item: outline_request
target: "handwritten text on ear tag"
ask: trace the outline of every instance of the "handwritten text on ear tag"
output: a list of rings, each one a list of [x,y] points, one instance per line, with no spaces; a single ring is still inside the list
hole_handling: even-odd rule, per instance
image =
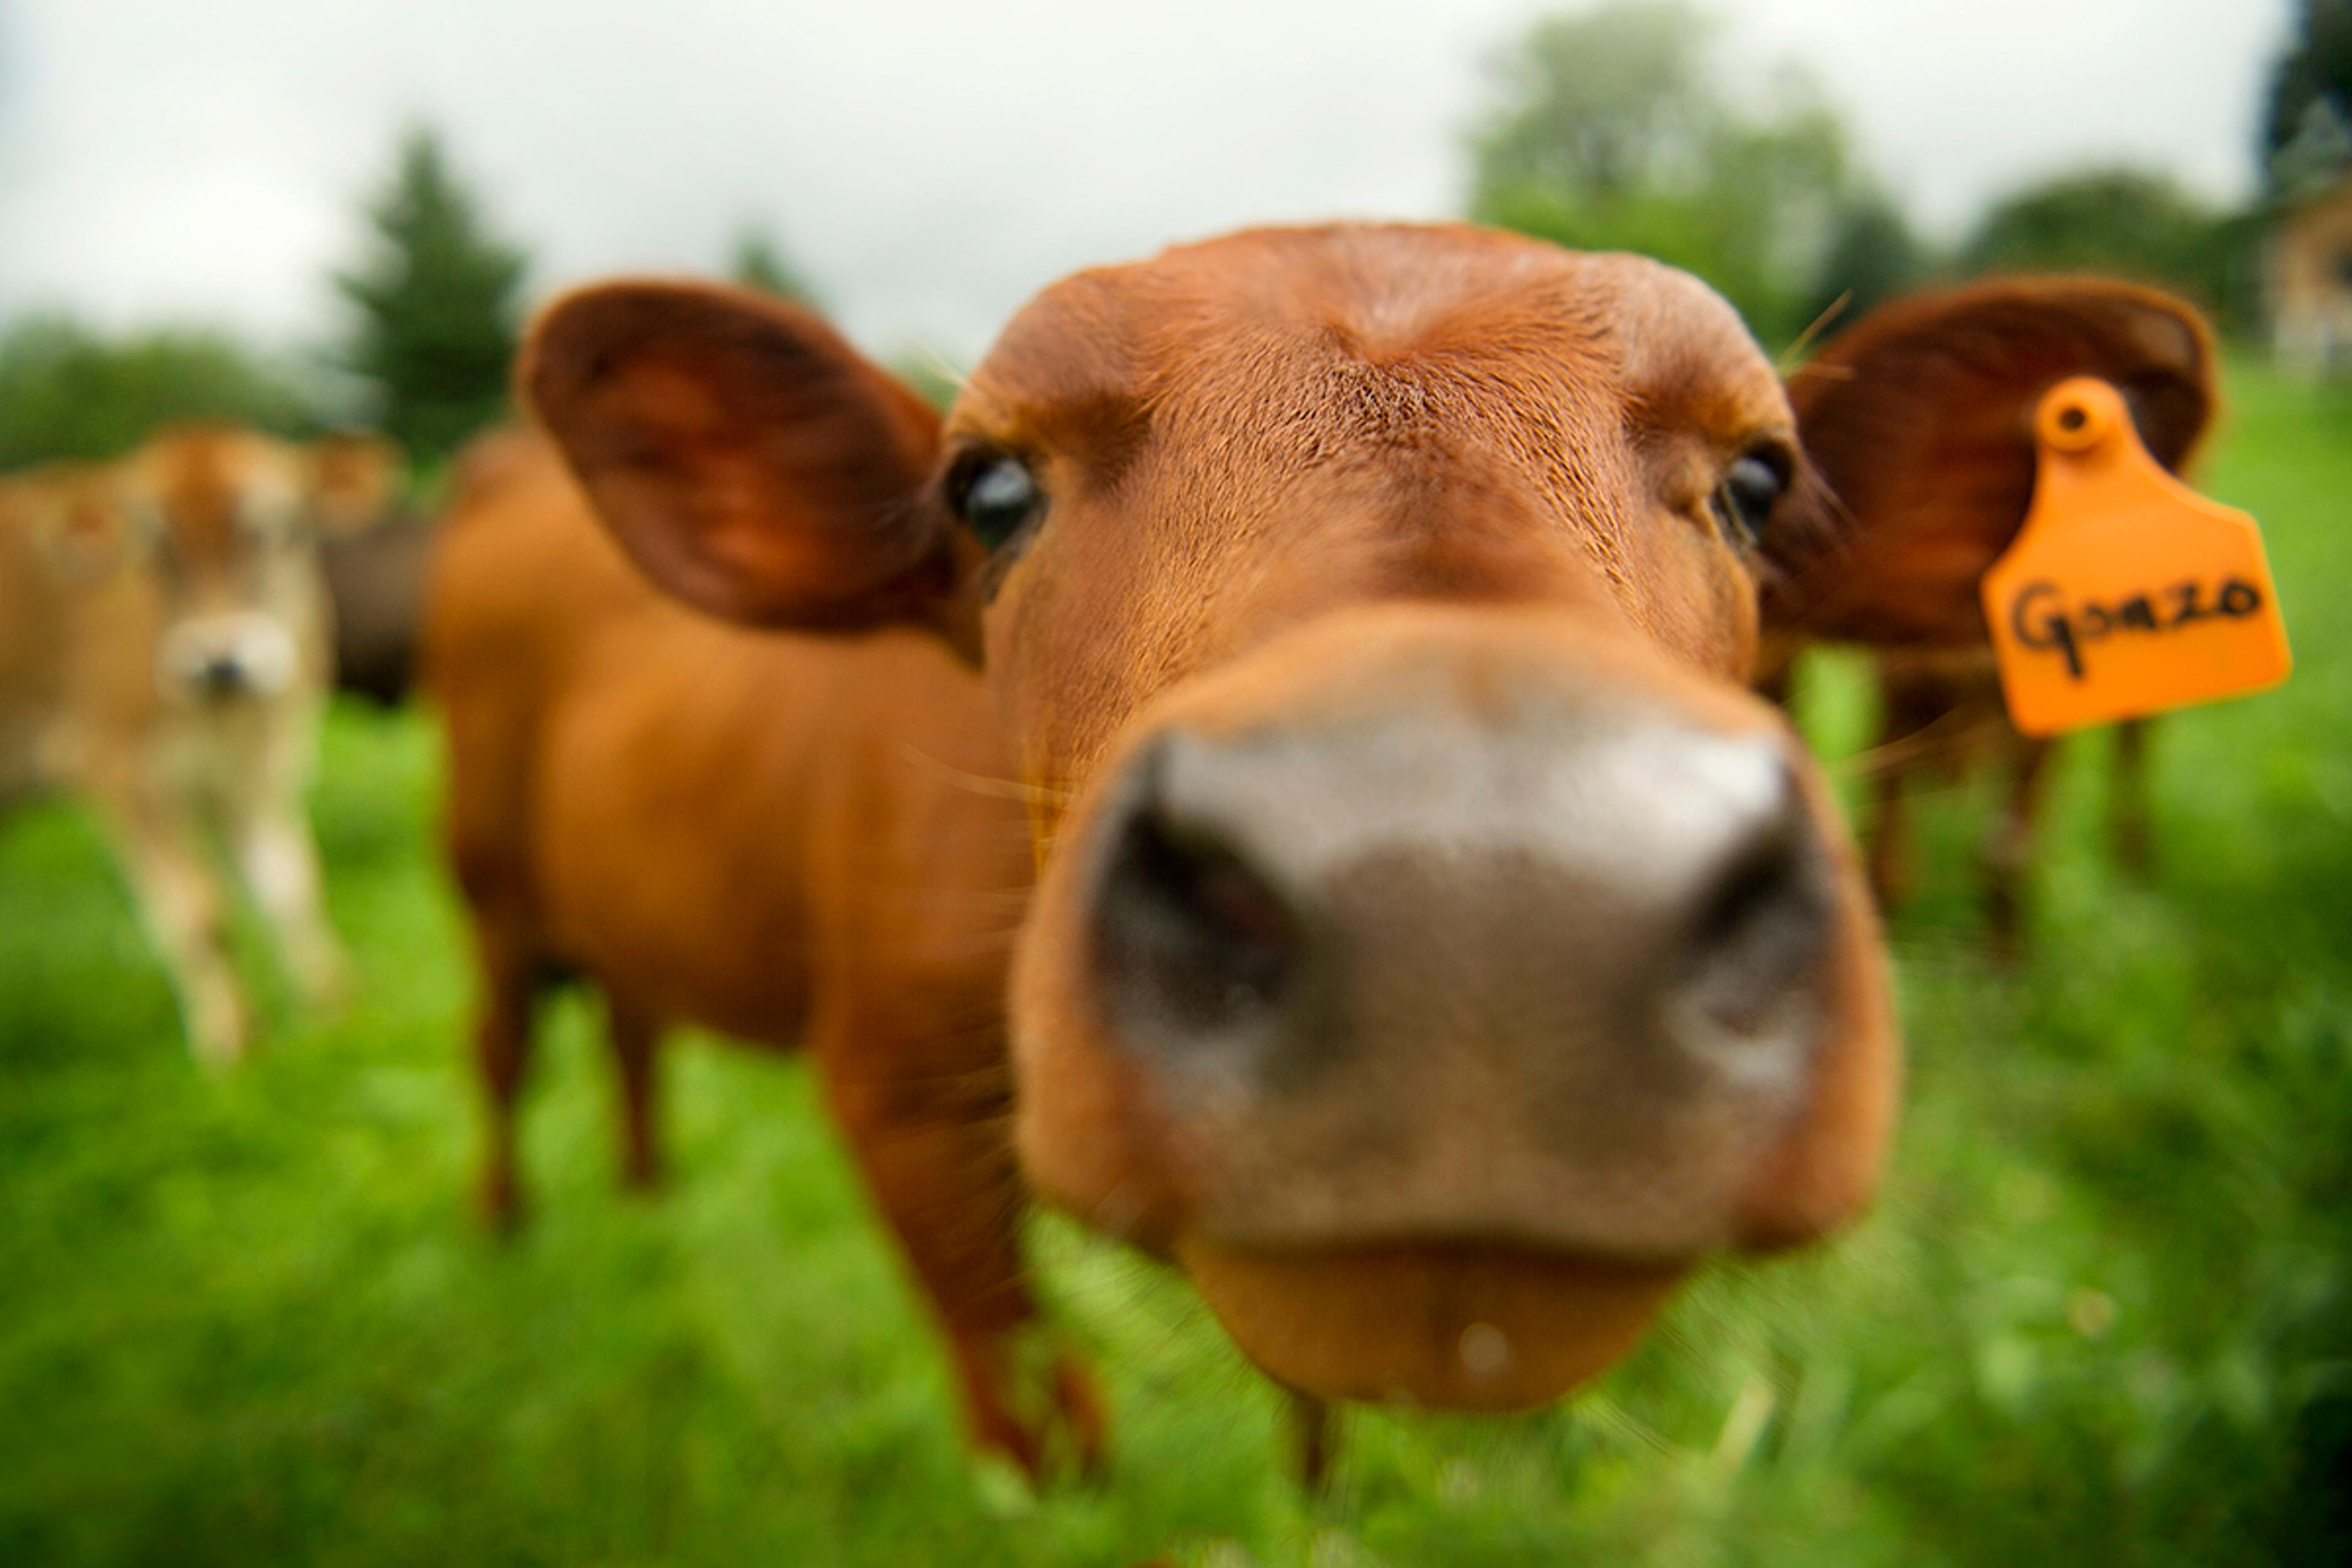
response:
[[[2284,679],[2292,663],[2260,534],[2250,516],[2201,497],[2164,470],[2142,446],[2120,395],[2105,381],[2075,377],[2046,393],[2036,414],[2037,475],[2031,510],[2016,541],[1982,577],[1981,593],[2011,719],[2026,734],[2043,735],[2268,688]]]

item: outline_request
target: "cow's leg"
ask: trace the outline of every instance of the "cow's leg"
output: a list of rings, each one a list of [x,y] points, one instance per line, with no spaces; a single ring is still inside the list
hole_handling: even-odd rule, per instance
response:
[[[2111,769],[2111,831],[2117,861],[2130,874],[2143,878],[2152,870],[2153,854],[2148,775],[2149,720],[2127,720],[2116,726]]]
[[[2031,869],[2052,746],[2050,740],[2011,733],[2008,748],[2012,764],[2008,799],[1990,828],[1984,858],[1987,907],[1992,935],[2004,952],[2013,955],[2021,946],[2022,884]]]
[[[872,1194],[947,1334],[973,1441],[1012,1458],[1034,1481],[1043,1481],[1052,1432],[1064,1431],[1079,1468],[1091,1474],[1101,1461],[1104,1417],[1091,1377],[1073,1356],[1053,1345],[1027,1282],[1018,1230],[1024,1202],[1009,1142],[1001,1052],[972,1075],[939,1074],[936,1056],[917,1070],[925,1052],[894,1037],[850,1029],[820,1028],[817,1046],[829,1103]],[[996,1081],[974,1094],[978,1077]]]
[[[249,1016],[227,947],[227,910],[219,877],[203,852],[195,823],[184,812],[101,800],[100,808],[144,922],[178,993],[184,1028],[192,1053],[208,1064],[227,1064],[242,1058],[248,1045]]]
[[[475,937],[480,990],[475,1028],[477,1060],[484,1089],[486,1122],[480,1193],[485,1216],[500,1232],[511,1232],[521,1221],[522,1201],[518,1167],[517,1109],[532,1046],[540,977],[533,956],[511,928],[477,913]]]
[[[1318,1496],[1326,1491],[1338,1439],[1335,1414],[1328,1401],[1292,1390],[1286,1390],[1286,1400],[1297,1475],[1302,1489]]]
[[[315,1006],[332,1006],[346,997],[351,984],[351,965],[324,912],[321,876],[315,845],[298,796],[274,794],[249,804],[232,826],[233,848],[244,884],[268,925],[289,975],[302,999]]]
[[[1916,868],[1910,842],[1906,796],[1907,768],[1884,764],[1874,780],[1870,818],[1867,829],[1869,881],[1882,910],[1890,912],[1909,901],[1916,889]]]
[[[1877,670],[1881,711],[1874,752],[1871,808],[1864,834],[1867,844],[1867,875],[1882,910],[1891,911],[1908,901],[1916,890],[1916,870],[1907,815],[1907,787],[1917,763],[1912,752],[1919,743],[1921,696],[1916,685],[1882,666]]]
[[[662,1173],[657,1131],[658,1080],[656,1054],[661,1033],[659,1022],[649,1013],[608,989],[606,993],[606,1028],[614,1050],[621,1094],[623,1182],[629,1188],[644,1191],[657,1186]]]
[[[522,1198],[517,1151],[517,1108],[533,1042],[538,998],[551,978],[549,944],[543,942],[530,848],[536,838],[532,810],[537,708],[522,667],[490,658],[462,661],[453,658],[436,694],[442,709],[446,787],[445,848],[470,921],[478,983],[473,1044],[483,1089],[484,1138],[479,1191],[485,1216],[496,1228],[509,1232],[521,1218]]]

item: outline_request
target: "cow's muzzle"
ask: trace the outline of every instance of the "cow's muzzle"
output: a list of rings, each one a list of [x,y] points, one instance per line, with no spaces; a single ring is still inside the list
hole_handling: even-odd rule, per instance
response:
[[[1546,616],[1426,609],[1349,615],[1348,626],[1298,636],[1178,695],[1135,733],[1047,876],[1014,992],[1024,1155],[1041,1189],[1082,1209],[1153,1194],[1158,1239],[1184,1261],[1242,1344],[1279,1375],[1319,1392],[1490,1405],[1548,1398],[1620,1352],[1678,1273],[1711,1249],[1801,1240],[1844,1215],[1868,1190],[1887,1123],[1895,1058],[1871,918],[1842,832],[1802,749],[1778,716],[1742,694]],[[1112,1181],[1076,1142],[1113,1135],[1128,1151]],[[1091,1128],[1060,1110],[1071,1097],[1094,1108]]]

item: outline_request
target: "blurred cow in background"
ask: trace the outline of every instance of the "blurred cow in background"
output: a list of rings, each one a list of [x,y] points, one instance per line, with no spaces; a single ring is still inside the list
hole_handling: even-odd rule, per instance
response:
[[[1848,543],[1779,589],[1783,625],[1805,625],[1809,636],[1870,646],[1882,703],[1865,836],[1872,884],[1886,908],[1906,901],[1914,884],[1906,795],[1923,772],[1955,779],[1986,759],[2008,763],[2007,795],[1982,848],[1983,889],[1994,938],[2007,948],[2019,941],[2021,881],[2032,862],[2053,739],[2021,735],[2009,721],[1977,587],[1985,562],[2009,548],[2029,508],[2038,468],[2032,418],[2042,394],[2069,377],[2095,374],[2117,386],[2152,457],[2175,472],[2189,462],[2211,423],[2217,401],[2211,334],[2193,307],[2153,289],[2085,278],[1992,280],[1942,293],[1917,295],[1874,314],[1837,338],[1790,378],[1788,392],[1816,462],[1852,524]],[[2145,720],[2117,725],[2111,787],[2111,828],[2120,860],[2137,870],[2149,859]],[[1793,646],[1767,651],[1767,689],[1782,688]]]
[[[435,520],[400,506],[403,463],[395,447],[377,435],[355,432],[328,437],[313,446],[323,571],[333,614],[335,688],[387,708],[404,703],[412,688],[428,563],[435,534]]]
[[[205,426],[168,430],[111,466],[48,468],[0,482],[0,801],[53,789],[78,793],[98,811],[179,994],[191,1047],[207,1062],[234,1061],[248,1045],[250,1015],[227,950],[228,908],[220,849],[266,920],[299,993],[313,1003],[332,1000],[345,985],[346,961],[322,910],[318,861],[302,803],[331,675],[331,616],[319,566],[319,524],[343,489],[341,444],[298,447],[244,428]]]

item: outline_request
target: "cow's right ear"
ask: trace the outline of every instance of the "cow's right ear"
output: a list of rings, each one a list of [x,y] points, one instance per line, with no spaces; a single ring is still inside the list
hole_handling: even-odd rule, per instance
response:
[[[848,631],[889,624],[923,624],[973,658],[979,642],[967,585],[980,552],[928,492],[940,447],[940,417],[924,401],[807,310],[749,291],[698,284],[627,281],[590,288],[558,300],[536,321],[520,367],[522,397],[560,446],[610,530],[656,584],[711,614],[754,625]]]

